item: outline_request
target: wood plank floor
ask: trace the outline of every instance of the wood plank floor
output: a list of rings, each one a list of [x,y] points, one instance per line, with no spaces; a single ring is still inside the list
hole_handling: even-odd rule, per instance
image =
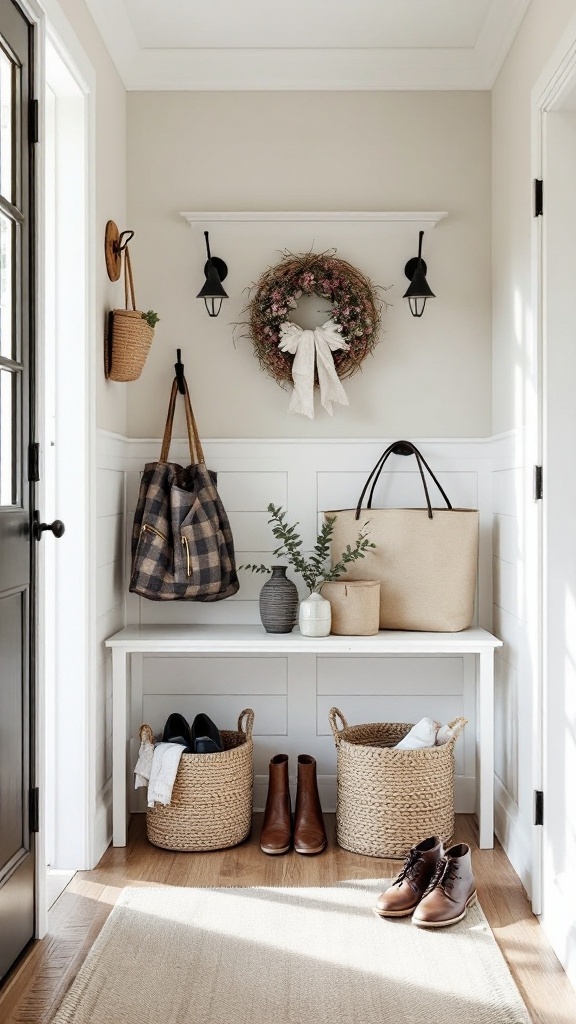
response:
[[[381,860],[350,854],[335,845],[333,816],[327,816],[330,848],[318,858],[304,858],[292,852],[282,857],[267,857],[259,851],[258,840],[261,816],[256,815],[252,837],[238,848],[209,854],[177,854],[155,849],[146,840],[144,815],[134,816],[129,832],[129,845],[124,849],[109,849],[93,871],[78,873],[49,913],[49,933],[44,940],[34,943],[0,991],[0,1023],[5,1024],[47,1024],[103,925],[124,885],[210,886],[217,885],[328,885],[340,880],[386,877],[397,873],[400,862]],[[480,901],[535,1024],[576,1024],[576,996],[528,904],[519,881],[499,845],[492,851],[478,851],[476,825],[472,816],[458,815],[456,841],[469,842],[473,849],[473,860]]]

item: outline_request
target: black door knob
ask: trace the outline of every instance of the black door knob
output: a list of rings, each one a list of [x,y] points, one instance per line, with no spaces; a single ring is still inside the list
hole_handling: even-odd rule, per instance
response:
[[[33,529],[33,535],[37,541],[41,540],[43,531],[51,531],[55,538],[61,538],[65,531],[65,524],[60,520],[56,519],[50,524],[40,522],[40,516],[38,512],[34,512]]]

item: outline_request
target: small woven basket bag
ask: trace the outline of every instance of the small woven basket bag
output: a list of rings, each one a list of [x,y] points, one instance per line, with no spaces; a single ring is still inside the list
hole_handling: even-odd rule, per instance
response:
[[[454,732],[453,738],[444,745],[412,750],[393,749],[413,726],[405,723],[362,724],[350,727],[338,708],[332,708],[328,714],[337,749],[337,839],[340,846],[354,853],[378,857],[403,858],[410,848],[429,836],[439,835],[446,844],[453,837],[454,825],[454,745],[467,720],[460,717],[449,723]]]
[[[127,246],[123,249],[124,257],[125,309],[116,309],[110,312],[108,323],[108,335],[105,347],[105,367],[106,377],[114,381],[129,382],[139,378],[143,368],[154,337],[154,330],[143,317],[143,313],[136,309],[134,285],[129,251]]]
[[[237,845],[249,835],[252,823],[253,747],[252,735],[254,712],[246,708],[239,717],[237,731],[221,730],[224,751],[210,754],[182,753],[169,805],[157,804],[147,811],[147,835],[150,842],[161,848],[177,851],[195,852],[222,849]],[[151,738],[153,732],[147,724],[140,728],[140,739]]]

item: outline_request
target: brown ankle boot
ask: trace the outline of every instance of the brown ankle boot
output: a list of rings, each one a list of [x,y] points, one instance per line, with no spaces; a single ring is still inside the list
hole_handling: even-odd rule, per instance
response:
[[[327,839],[317,786],[316,769],[316,762],[314,758],[308,755],[298,755],[298,779],[294,831],[294,849],[301,854],[317,854],[323,851],[327,844]]]
[[[269,784],[265,810],[260,840],[260,846],[262,851],[270,855],[276,855],[285,853],[289,850],[291,843],[291,808],[288,772],[288,755],[280,754],[273,757],[269,763]]]
[[[433,876],[444,851],[442,841],[437,835],[423,841],[411,849],[406,857],[402,870],[392,885],[379,896],[375,910],[378,915],[385,917],[401,917],[410,915],[418,905]]]
[[[412,921],[422,927],[439,928],[453,924],[463,919],[466,915],[468,907],[477,902],[476,885],[472,869],[470,847],[465,844],[459,844],[448,849],[439,863],[434,876],[427,891],[412,915]]]

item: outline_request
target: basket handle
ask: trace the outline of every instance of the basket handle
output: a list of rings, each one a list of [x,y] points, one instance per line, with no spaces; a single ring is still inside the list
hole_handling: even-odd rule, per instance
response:
[[[147,741],[154,744],[154,734],[152,728],[147,724],[145,723],[140,726],[139,735],[140,741],[141,743]]]
[[[254,721],[254,711],[251,709],[246,709],[239,714],[238,723],[238,732],[244,733],[247,739],[251,739]]]
[[[467,718],[459,717],[454,720],[448,723],[453,732],[453,737],[447,742],[454,744],[456,740],[468,722]]]
[[[332,729],[336,746],[339,745],[341,737],[341,732],[348,727],[347,721],[341,711],[335,707],[331,707],[328,718]],[[339,728],[337,719],[341,722],[341,728]]]
[[[127,244],[124,248],[124,279],[125,301],[125,306],[126,310],[129,310],[129,297],[131,300],[132,306],[132,310],[136,310],[135,292],[129,250]]]

